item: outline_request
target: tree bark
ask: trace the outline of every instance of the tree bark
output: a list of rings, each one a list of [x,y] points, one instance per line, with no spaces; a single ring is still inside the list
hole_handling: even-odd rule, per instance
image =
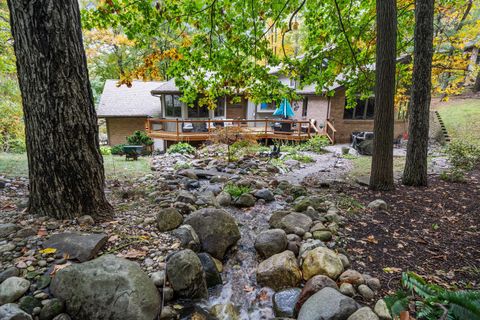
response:
[[[11,26],[17,63],[17,72],[22,96],[25,124],[29,172],[29,212],[64,219],[89,214],[96,218],[109,216],[113,210],[107,201],[104,192],[104,177],[103,160],[99,150],[99,143],[97,121],[89,79],[82,37],[79,9],[77,0],[39,0],[35,1],[23,0],[8,0]]]
[[[409,116],[409,138],[407,146],[407,150],[406,163],[403,175],[403,184],[415,186],[425,186],[428,184],[427,165],[430,104],[431,98],[431,80],[433,45],[433,40],[434,0],[417,0],[415,10],[414,58],[411,100]]]
[[[376,46],[376,73],[375,96],[374,137],[374,148],[372,160],[370,183],[370,188],[374,190],[390,190],[394,189],[393,169],[393,147],[394,125],[394,105],[396,62],[396,29],[397,25],[396,6],[396,0],[376,0],[377,37]]]

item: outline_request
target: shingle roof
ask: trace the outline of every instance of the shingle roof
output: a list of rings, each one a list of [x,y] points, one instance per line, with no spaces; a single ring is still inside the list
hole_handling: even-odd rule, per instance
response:
[[[151,90],[151,94],[155,94],[172,93],[180,93],[180,92],[179,88],[175,85],[175,79],[173,78],[168,81],[163,83]]]
[[[117,87],[118,80],[107,80],[105,84],[98,108],[97,109],[97,115],[100,117],[129,117],[140,116],[159,117],[161,111],[159,98],[152,96],[150,91],[160,86],[163,82],[153,82],[133,81],[131,87],[129,88],[125,85]]]

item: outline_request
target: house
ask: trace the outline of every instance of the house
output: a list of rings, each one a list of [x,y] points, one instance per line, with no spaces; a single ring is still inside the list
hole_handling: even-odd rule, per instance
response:
[[[292,119],[286,120],[272,115],[277,107],[274,103],[255,103],[240,96],[235,100],[230,97],[218,98],[217,107],[213,110],[197,105],[191,108],[180,101],[182,93],[175,83],[174,79],[161,83],[144,83],[145,87],[150,87],[151,98],[138,99],[152,102],[153,106],[141,106],[137,103],[134,109],[141,110],[148,108],[151,112],[142,111],[144,117],[135,117],[139,121],[134,125],[128,118],[121,120],[121,113],[125,113],[128,109],[123,105],[121,112],[114,112],[120,107],[113,102],[109,103],[111,116],[108,134],[114,138],[109,138],[110,145],[118,143],[116,137],[126,136],[126,131],[132,130],[134,126],[140,128],[141,121],[147,122],[144,126],[149,134],[154,140],[154,149],[165,150],[169,145],[179,141],[196,142],[203,142],[210,139],[216,128],[235,126],[240,127],[261,139],[278,139],[296,141],[306,140],[315,135],[325,135],[334,143],[343,143],[350,142],[352,133],[356,131],[373,131],[373,118],[375,106],[373,97],[365,100],[356,100],[354,109],[346,109],[345,88],[337,84],[328,89],[335,93],[330,96],[316,93],[314,85],[300,87],[295,80],[283,75],[278,68],[273,68],[270,73],[275,74],[282,83],[296,89],[297,94],[303,98],[298,101],[292,101],[291,104],[295,114]],[[406,121],[402,119],[395,119],[395,137],[407,131]],[[132,87],[137,86],[137,91],[141,85],[136,81]],[[113,89],[106,85],[104,91]],[[106,95],[112,98],[112,92]],[[125,99],[122,94],[119,98]],[[125,127],[121,128],[122,123]]]

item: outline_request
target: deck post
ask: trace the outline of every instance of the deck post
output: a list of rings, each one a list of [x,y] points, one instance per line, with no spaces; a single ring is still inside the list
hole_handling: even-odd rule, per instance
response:
[[[178,127],[179,123],[178,118],[176,120],[176,138],[178,142],[179,140],[179,125]]]
[[[308,126],[307,133],[308,135],[309,140],[311,137],[310,131],[311,127],[311,123],[309,121]]]
[[[268,135],[268,121],[269,120],[265,119],[265,127],[264,125],[265,133],[265,139],[267,139]]]

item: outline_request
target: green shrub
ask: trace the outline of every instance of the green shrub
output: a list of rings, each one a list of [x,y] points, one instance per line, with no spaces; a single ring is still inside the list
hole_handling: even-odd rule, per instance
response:
[[[452,169],[441,172],[440,177],[442,180],[450,182],[462,183],[466,182],[465,175],[464,171],[459,169],[453,168]]]
[[[127,143],[131,145],[137,145],[150,146],[154,143],[152,139],[143,131],[137,130],[131,135],[126,137]]]
[[[17,139],[13,139],[9,140],[8,152],[20,154],[26,152],[26,145],[24,140],[19,138]]]
[[[457,140],[450,143],[445,150],[448,158],[450,162],[455,168],[467,171],[474,169],[476,165],[480,162],[480,146],[473,145],[467,142]]]
[[[286,159],[291,159],[296,160],[303,163],[311,163],[316,161],[311,157],[310,156],[296,153],[291,153],[284,158]]]
[[[174,164],[174,168],[175,170],[188,169],[192,167],[192,165],[190,163],[186,162],[178,162]]]
[[[112,155],[124,155],[123,146],[124,148],[125,144],[120,144],[112,146],[110,150]]]
[[[188,143],[181,142],[172,145],[167,149],[167,153],[171,153],[188,154],[194,154],[196,150],[195,148]]]
[[[461,290],[455,291],[446,289],[437,285],[427,283],[422,277],[412,272],[406,272],[402,274],[402,285],[407,290],[400,290],[395,294],[384,299],[394,318],[398,317],[402,311],[409,310],[410,302],[413,301],[416,307],[416,314],[418,319],[436,320],[439,319],[480,319],[480,291],[468,290]]]
[[[251,188],[247,186],[239,186],[232,183],[227,183],[229,184],[226,184],[223,190],[224,191],[230,194],[232,197],[237,198],[241,196],[242,194],[249,193],[251,190]]]
[[[322,153],[326,151],[324,149],[328,144],[329,146],[330,142],[327,137],[323,136],[315,136],[302,144],[298,147],[298,150],[303,151],[309,151],[318,153]]]
[[[111,155],[112,153],[112,148],[111,148],[108,146],[100,146],[100,153],[103,155]]]

